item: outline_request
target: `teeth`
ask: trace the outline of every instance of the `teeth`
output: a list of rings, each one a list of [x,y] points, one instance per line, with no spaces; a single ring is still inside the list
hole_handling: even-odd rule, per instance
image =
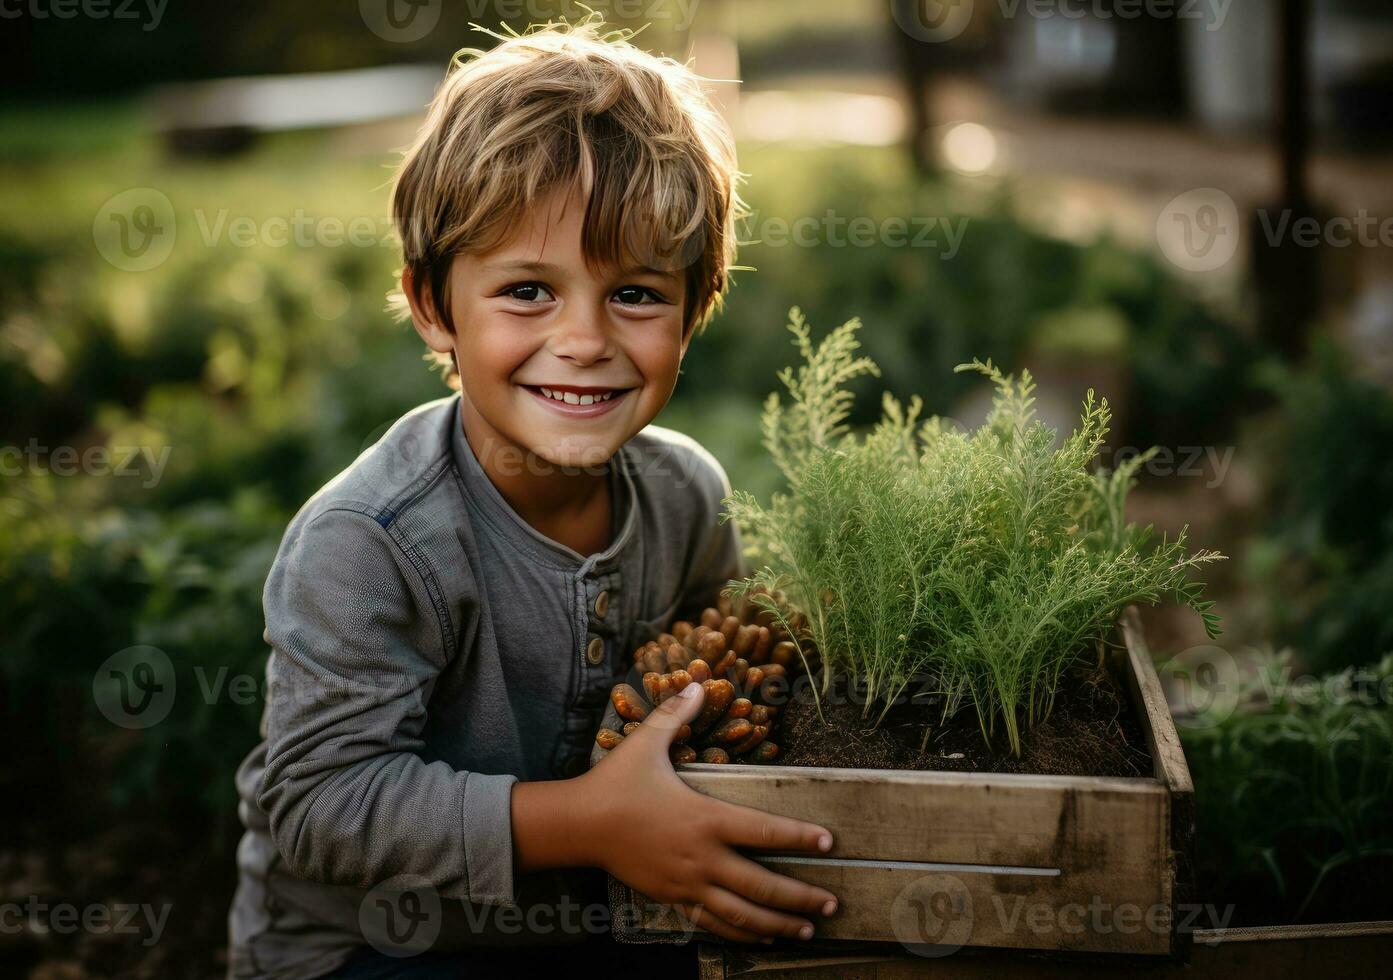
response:
[[[609,400],[615,395],[614,391],[597,394],[579,394],[572,392],[561,392],[542,386],[538,386],[539,390],[547,398],[575,405],[590,405]]]

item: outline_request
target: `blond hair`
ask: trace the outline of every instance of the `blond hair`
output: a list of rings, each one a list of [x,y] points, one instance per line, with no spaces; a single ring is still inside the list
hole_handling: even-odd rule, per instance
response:
[[[516,226],[519,215],[554,189],[576,187],[586,203],[581,246],[588,265],[635,263],[685,274],[684,329],[702,330],[722,301],[736,249],[735,223],[746,213],[738,189],[734,140],[691,69],[669,58],[652,55],[629,43],[632,30],[604,31],[597,14],[573,24],[549,24],[504,36],[492,50],[465,49],[456,54],[413,145],[406,152],[392,188],[393,219],[414,288],[426,289],[446,327],[455,331],[449,313],[448,275],[455,254],[486,252],[502,243]],[[453,387],[458,384],[456,367],[449,355],[436,355]],[[411,314],[399,288],[389,298],[402,319]]]

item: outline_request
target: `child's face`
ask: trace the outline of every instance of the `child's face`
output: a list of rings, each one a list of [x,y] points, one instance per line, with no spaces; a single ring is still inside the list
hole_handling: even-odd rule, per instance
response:
[[[430,347],[439,352],[454,351],[459,370],[468,432],[521,448],[556,466],[587,466],[601,464],[656,416],[671,396],[688,340],[682,325],[685,283],[682,271],[588,269],[581,248],[584,201],[557,192],[519,222],[512,237],[490,253],[457,255],[452,266],[450,288],[454,336],[413,300],[416,327]]]

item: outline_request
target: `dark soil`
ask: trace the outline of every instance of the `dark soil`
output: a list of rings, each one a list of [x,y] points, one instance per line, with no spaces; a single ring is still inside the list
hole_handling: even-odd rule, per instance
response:
[[[1150,776],[1154,770],[1146,741],[1132,704],[1115,679],[1105,671],[1081,670],[1063,678],[1051,716],[1022,737],[1021,756],[1013,756],[1000,730],[993,745],[986,744],[973,709],[962,710],[929,733],[927,745],[921,752],[927,721],[940,717],[941,706],[910,703],[894,707],[877,729],[870,728],[880,706],[863,718],[864,701],[844,695],[823,699],[821,719],[808,685],[798,684],[780,717],[776,737],[783,751],[779,764],[794,766],[909,770],[938,770],[1100,776]]]

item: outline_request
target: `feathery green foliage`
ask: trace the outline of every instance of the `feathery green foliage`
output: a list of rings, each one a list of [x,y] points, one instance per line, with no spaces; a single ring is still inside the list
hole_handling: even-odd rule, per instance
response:
[[[1202,715],[1181,729],[1181,738],[1194,776],[1199,817],[1205,832],[1199,839],[1201,869],[1217,896],[1231,894],[1246,876],[1259,876],[1291,921],[1301,921],[1310,906],[1330,903],[1342,870],[1364,865],[1371,880],[1393,853],[1393,768],[1387,763],[1393,751],[1393,652],[1379,662],[1317,677],[1295,673],[1290,650],[1278,654],[1259,654],[1256,671],[1238,673],[1233,709],[1206,720]]]
[[[959,366],[986,375],[996,387],[992,412],[976,432],[964,432],[938,417],[920,421],[921,401],[903,404],[886,394],[880,422],[867,434],[851,433],[844,424],[853,398],[845,385],[855,378],[879,373],[872,360],[856,356],[858,320],[846,322],[817,344],[797,307],[789,324],[804,364],[779,373],[789,404],[774,393],[765,404],[764,443],[788,484],[767,506],[741,491],[728,498],[726,518],[738,520],[768,564],[755,575],[731,586],[732,593],[781,587],[805,613],[821,659],[820,687],[825,694],[837,672],[848,674],[866,694],[864,715],[878,722],[912,682],[931,677],[944,697],[945,716],[971,704],[989,742],[1000,729],[1018,754],[1022,732],[1048,716],[1063,672],[1108,635],[1123,607],[1173,597],[1200,612],[1211,636],[1218,634],[1218,620],[1188,575],[1221,555],[1206,551],[1187,553],[1184,534],[1153,544],[1150,531],[1126,523],[1122,508],[1143,456],[1112,472],[1090,473],[1111,419],[1106,401],[1087,393],[1079,426],[1056,448],[1057,432],[1035,418],[1031,375],[1006,376],[988,361]]]

